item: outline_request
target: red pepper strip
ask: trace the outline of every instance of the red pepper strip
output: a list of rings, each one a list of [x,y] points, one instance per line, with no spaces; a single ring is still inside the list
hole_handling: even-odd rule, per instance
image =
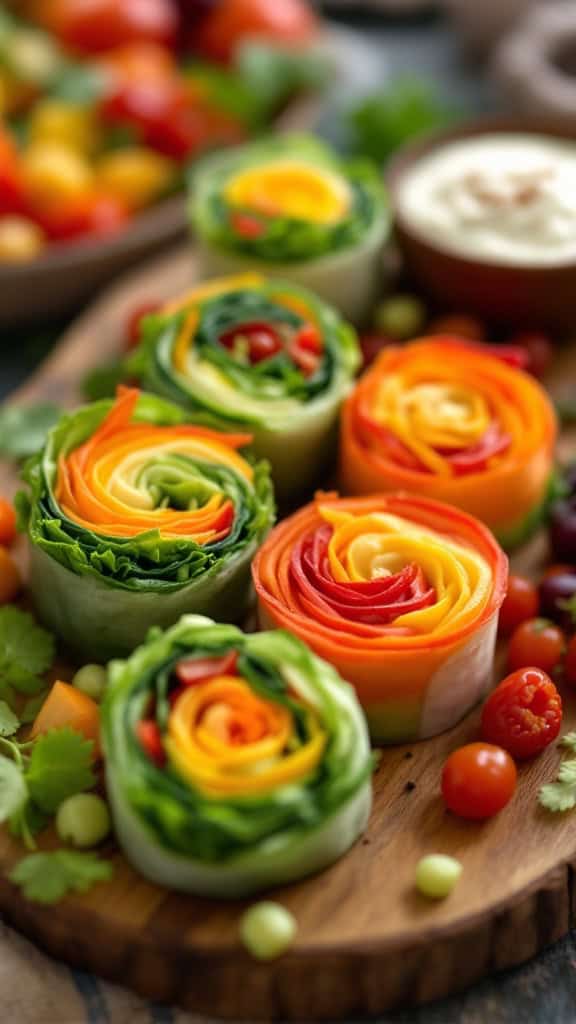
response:
[[[231,214],[230,220],[231,226],[235,233],[243,238],[251,240],[261,237],[266,231],[266,224],[252,215],[236,211]]]
[[[178,680],[182,685],[187,686],[195,685],[217,675],[232,675],[236,674],[238,655],[237,651],[233,650],[220,657],[207,657],[183,659],[178,662],[175,667],[175,673]]]
[[[294,343],[299,349],[311,352],[318,355],[322,354],[323,348],[322,337],[316,326],[311,323],[305,323],[298,331],[294,338]]]
[[[288,347],[288,354],[294,363],[301,371],[305,377],[312,376],[316,371],[320,362],[320,355],[299,346],[297,339],[294,339]]]
[[[442,453],[449,462],[457,475],[475,472],[485,469],[490,459],[506,450],[511,442],[510,435],[502,433],[497,423],[492,423],[484,436],[477,444],[456,452]]]
[[[314,535],[305,537],[293,550],[290,563],[291,573],[303,599],[325,607],[350,622],[356,622],[368,625],[388,625],[401,615],[429,606],[435,599],[435,590],[427,585],[421,569],[415,564],[404,567],[399,573],[369,581],[338,584],[331,575],[327,555],[327,547],[331,531],[329,527],[319,529]]]
[[[156,764],[161,767],[165,764],[166,756],[159,728],[156,722],[152,720],[147,719],[139,721],[136,725],[136,735],[141,746],[148,757]]]

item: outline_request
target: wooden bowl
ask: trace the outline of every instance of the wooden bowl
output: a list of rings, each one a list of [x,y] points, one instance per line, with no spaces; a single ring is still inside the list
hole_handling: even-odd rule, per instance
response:
[[[472,313],[491,322],[522,327],[565,330],[574,328],[574,311],[576,307],[576,260],[556,266],[544,265],[531,267],[498,264],[450,252],[421,235],[399,211],[398,196],[403,177],[421,158],[451,142],[490,133],[534,133],[576,141],[576,127],[563,120],[539,116],[491,116],[466,123],[403,147],[391,162],[387,177],[398,241],[406,262],[407,269],[421,288],[439,305],[452,311]]]
[[[78,310],[85,301],[91,298],[100,287],[133,264],[160,251],[184,236],[186,232],[185,197],[177,196],[164,201],[138,216],[126,229],[111,237],[55,246],[35,260],[27,263],[0,265],[0,327],[12,327],[62,318]]]

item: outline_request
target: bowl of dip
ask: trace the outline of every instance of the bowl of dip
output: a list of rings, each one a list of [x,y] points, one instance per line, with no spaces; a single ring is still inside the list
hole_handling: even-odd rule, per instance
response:
[[[403,148],[391,164],[388,178],[398,240],[408,268],[415,280],[440,306],[474,313],[493,322],[508,325],[563,329],[574,326],[576,319],[576,128],[547,118],[487,118],[460,126]]]

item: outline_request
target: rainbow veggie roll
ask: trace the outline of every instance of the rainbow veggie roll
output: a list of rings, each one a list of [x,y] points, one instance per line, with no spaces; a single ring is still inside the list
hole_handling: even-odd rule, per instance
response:
[[[275,528],[257,554],[253,567],[261,625],[290,629],[354,685],[376,742],[408,741],[432,736],[456,724],[490,687],[498,616],[507,583],[507,560],[489,530],[461,510],[427,499],[406,494],[343,499],[323,494]]]
[[[359,495],[404,490],[452,503],[483,520],[507,549],[523,542],[542,522],[554,477],[554,450],[556,435],[556,420],[553,407],[543,388],[530,376],[500,359],[488,348],[446,337],[435,337],[384,350],[344,404],[341,431],[341,485],[344,493]]]
[[[237,451],[250,440],[249,435],[226,435],[187,423],[183,411],[171,404],[133,389],[120,389],[116,401],[97,402],[64,417],[49,435],[44,450],[27,464],[25,475],[31,494],[20,498],[21,519],[25,524],[30,544],[30,588],[42,619],[85,658],[105,658],[128,651],[145,638],[150,625],[171,625],[184,611],[202,611],[223,619],[241,619],[250,597],[250,561],[273,520],[273,498],[266,464],[253,465]]]
[[[320,141],[308,136],[285,136],[223,151],[202,160],[194,176],[191,217],[199,243],[199,266],[203,277],[237,273],[251,266],[309,287],[341,311],[346,318],[357,323],[369,313],[380,285],[382,252],[390,227],[381,176],[373,165],[361,161],[345,162]]]
[[[350,387],[360,360],[355,334],[332,309],[303,289],[253,273],[219,280],[198,287],[166,307],[163,314],[146,320],[144,341],[127,364],[127,372],[138,377],[147,388],[177,402],[197,417],[207,416],[223,429],[250,431],[256,453],[270,461],[277,493],[284,498],[314,483],[336,448],[336,422],[340,406]]]
[[[330,865],[352,845],[366,825],[371,805],[371,756],[365,723],[352,689],[340,679],[332,667],[315,657],[299,640],[282,631],[245,635],[233,626],[217,625],[205,617],[188,615],[166,632],[154,631],[127,661],[110,664],[110,683],[103,708],[103,730],[107,780],[117,834],[128,859],[145,877],[168,887],[215,897],[237,897],[300,878]]]

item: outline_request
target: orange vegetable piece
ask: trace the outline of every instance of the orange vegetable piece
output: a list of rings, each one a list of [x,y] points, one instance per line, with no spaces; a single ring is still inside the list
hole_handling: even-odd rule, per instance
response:
[[[15,540],[16,534],[16,514],[12,504],[6,498],[0,498],[0,544],[7,546],[11,546]]]
[[[36,717],[31,730],[31,738],[34,738],[53,729],[62,728],[67,726],[82,734],[85,738],[94,742],[94,757],[100,757],[100,709],[94,700],[76,688],[66,682],[56,681]]]
[[[22,582],[20,573],[14,561],[6,548],[0,546],[0,605],[11,602],[18,594],[22,586]]]

